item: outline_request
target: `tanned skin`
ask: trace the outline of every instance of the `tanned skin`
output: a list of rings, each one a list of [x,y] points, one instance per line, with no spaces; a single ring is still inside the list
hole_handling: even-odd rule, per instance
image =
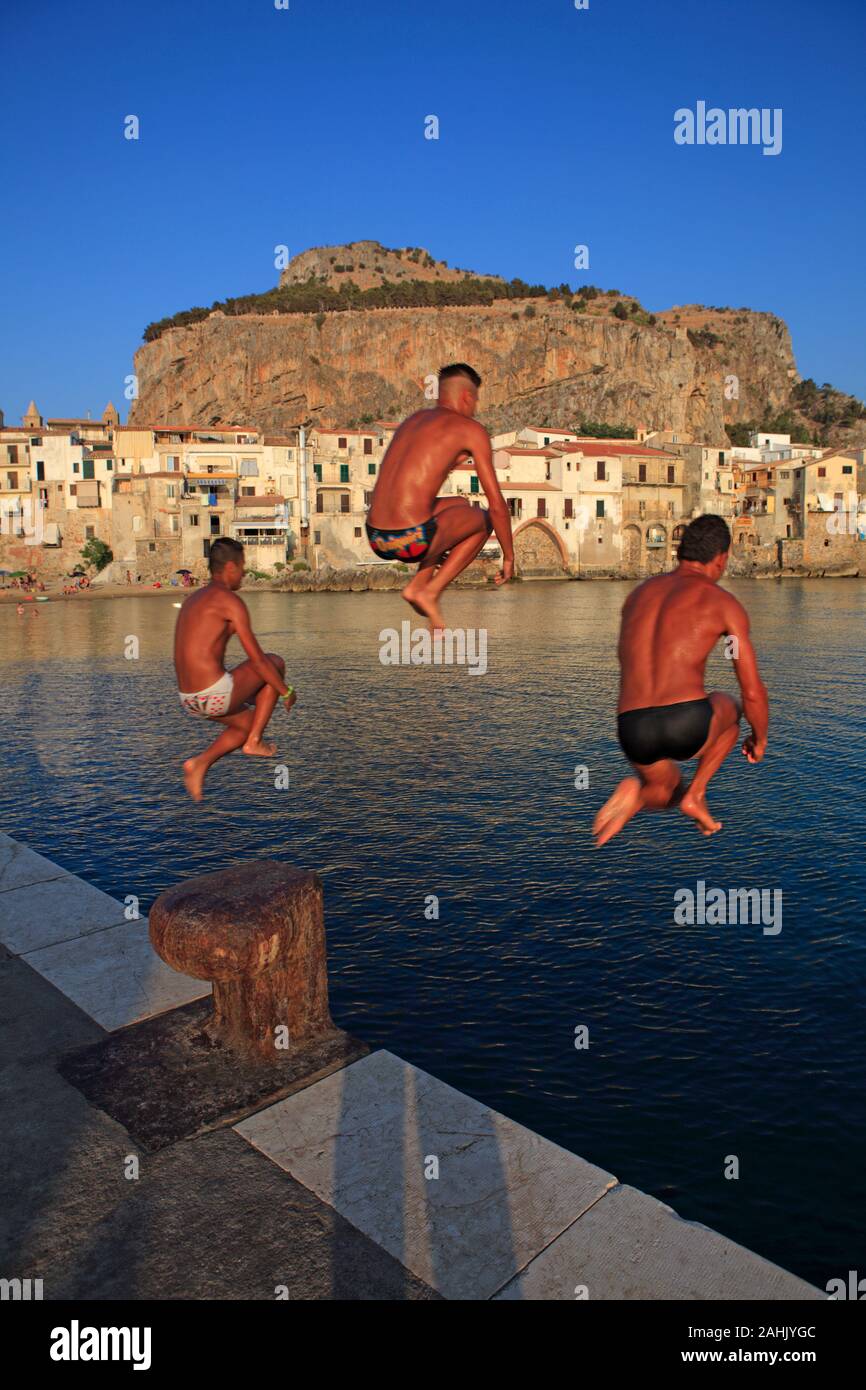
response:
[[[207,689],[223,676],[225,652],[230,637],[236,634],[249,658],[233,669],[233,692],[228,714],[212,719],[225,728],[206,751],[183,762],[183,773],[186,789],[194,801],[202,801],[205,775],[213,762],[237,749],[250,756],[273,756],[277,745],[262,742],[262,736],[279,697],[289,693],[283,678],[286,664],[279,655],[263,652],[252,630],[248,609],[237,593],[245,572],[245,563],[243,559],[228,562],[212,575],[211,583],[185,600],[178,616],[175,636],[174,659],[179,692],[192,692]],[[253,697],[256,701],[254,710],[242,708]],[[286,704],[288,710],[295,702],[294,693]]]
[[[485,428],[473,418],[478,402],[478,390],[470,379],[462,375],[446,378],[441,384],[437,408],[416,412],[400,425],[383,459],[367,518],[369,525],[384,530],[395,530],[416,525],[436,516],[437,532],[414,577],[402,591],[403,598],[437,630],[445,626],[438,602],[445,587],[472,562],[489,537],[491,525],[502,547],[503,564],[495,583],[502,584],[513,578],[514,566],[511,518],[494,471],[490,438]],[[437,496],[441,486],[456,464],[472,458],[489,506],[489,512],[473,506],[465,497]]]
[[[740,716],[744,712],[752,731],[741,747],[750,764],[760,763],[766,751],[769,717],[768,696],[759,674],[745,609],[730,593],[717,587],[730,553],[725,551],[709,562],[682,561],[674,572],[648,579],[630,594],[623,608],[618,652],[621,670],[618,712],[708,698],[714,708],[707,740],[696,756],[700,761],[690,786],[685,789],[678,765],[669,759],[646,766],[633,764],[637,775],[624,779],[595,818],[593,830],[598,847],[614,837],[639,810],[676,807],[696,821],[704,836],[714,834],[723,827],[710,813],[705,796],[709,781],[738,741]],[[743,702],[717,690],[707,695],[703,684],[707,656],[721,636],[732,637],[731,650]]]

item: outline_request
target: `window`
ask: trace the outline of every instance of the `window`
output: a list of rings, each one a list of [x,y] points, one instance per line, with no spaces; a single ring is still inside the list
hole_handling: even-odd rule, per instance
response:
[[[315,509],[317,513],[324,513],[324,496],[322,492],[318,492],[316,496],[316,507]]]
[[[817,472],[819,477],[823,478],[826,477],[827,471],[825,466],[819,466]]]
[[[7,460],[9,464],[18,464],[18,445],[7,445],[7,453],[8,457]]]
[[[602,519],[605,517],[605,504],[604,499],[596,499],[596,519]]]
[[[13,490],[17,490],[18,484],[18,474],[13,472],[8,472],[6,476],[7,482],[6,484],[8,489]]]
[[[189,517],[189,525],[194,527],[200,525],[200,519],[199,514],[191,513]]]
[[[44,461],[36,461],[36,481],[44,481]]]
[[[564,514],[565,518],[572,518],[574,514],[573,507],[573,498],[564,498]]]
[[[368,463],[368,475],[375,476],[376,472],[376,466],[375,462]]]
[[[48,488],[39,488],[39,499],[40,505],[47,507],[48,503]]]
[[[638,505],[639,513],[639,518],[643,519],[646,515],[646,503],[644,500],[640,500]]]
[[[781,470],[779,475],[780,479],[784,480],[788,480],[790,477],[790,470]]]
[[[364,439],[363,449],[364,455],[372,455],[372,446],[373,442],[371,438],[368,437]]]
[[[725,456],[724,451],[719,451],[718,456],[718,461],[719,465],[724,465],[725,460]]]
[[[349,464],[340,464],[340,482],[343,483],[349,482]]]
[[[110,457],[105,460],[105,466],[107,471],[113,471],[113,461]]]
[[[549,445],[550,441],[550,440],[549,436],[544,436],[543,438],[543,442],[545,447]]]
[[[360,539],[362,535],[361,527],[354,527],[354,539]]]
[[[606,469],[604,461],[599,461],[596,465],[596,480],[601,481],[606,481]]]
[[[166,499],[173,499],[176,494],[176,489],[174,484],[166,484]]]
[[[167,456],[165,461],[166,465],[166,471],[179,471],[180,460],[178,456]]]
[[[475,494],[479,494],[479,478],[475,475],[470,476],[470,493]]]
[[[844,503],[843,493],[837,491],[834,495],[834,510],[839,511],[843,511]]]
[[[347,437],[338,437],[338,449],[343,450],[347,448]]]
[[[251,485],[245,485],[240,488],[241,495],[246,496],[255,496],[255,487]]]
[[[537,504],[537,516],[540,518],[546,518],[547,514],[546,505],[546,500],[543,498],[539,498]]]
[[[364,493],[364,505],[368,508],[372,500],[372,495],[373,495],[371,491],[365,490]]]
[[[79,471],[79,465],[78,461],[73,461],[73,473],[77,474]]]
[[[203,548],[203,554],[205,558],[209,558],[210,552],[210,540],[206,539],[202,542]]]
[[[317,481],[322,482],[322,464],[314,464],[313,468],[314,476]]]
[[[638,464],[638,482],[646,482],[647,476],[647,468],[646,464]]]
[[[350,493],[340,493],[340,512],[347,515],[350,511]]]
[[[842,465],[842,471],[843,475],[851,475],[853,472],[853,465]]]
[[[667,480],[668,484],[674,484],[676,480],[675,473],[675,465],[667,465]]]
[[[314,545],[321,545],[321,531],[314,531]]]
[[[70,484],[69,490],[70,496],[75,496],[77,492],[77,484],[72,483],[74,484]]]
[[[85,541],[87,541],[95,538],[95,528],[92,526],[85,526]]]
[[[168,519],[169,534],[177,534],[179,525],[179,518],[175,515],[171,515]]]
[[[243,477],[258,476],[258,461],[254,458],[241,458],[240,461],[239,475]]]
[[[513,518],[518,519],[522,516],[522,499],[512,497],[508,499],[508,505],[510,513]]]

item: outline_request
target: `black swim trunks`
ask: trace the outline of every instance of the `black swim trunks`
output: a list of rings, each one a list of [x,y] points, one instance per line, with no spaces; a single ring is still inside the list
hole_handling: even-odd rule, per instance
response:
[[[706,743],[713,711],[709,698],[627,711],[618,715],[618,735],[621,746],[629,761],[645,767],[664,759],[682,761],[692,758]]]
[[[384,559],[415,563],[423,559],[427,552],[437,529],[437,523],[434,517],[426,521],[413,526],[397,530],[388,530],[376,528],[366,525],[366,531],[369,543],[375,554]]]

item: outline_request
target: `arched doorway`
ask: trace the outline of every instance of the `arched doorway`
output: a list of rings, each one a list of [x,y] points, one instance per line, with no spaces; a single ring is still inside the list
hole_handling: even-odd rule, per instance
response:
[[[639,572],[641,565],[641,536],[639,528],[633,525],[627,525],[623,531],[623,569],[630,574]]]
[[[655,574],[663,572],[666,567],[667,555],[667,533],[664,527],[654,522],[647,528],[646,537],[646,569],[649,574]]]
[[[514,532],[515,560],[518,573],[528,577],[559,574],[568,568],[567,552],[561,539],[553,527],[542,519],[534,519],[527,522]]]

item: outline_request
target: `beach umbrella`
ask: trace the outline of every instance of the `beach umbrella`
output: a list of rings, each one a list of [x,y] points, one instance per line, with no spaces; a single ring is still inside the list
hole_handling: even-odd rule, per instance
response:
[[[11,577],[27,577],[27,571],[17,570],[18,571],[9,572],[11,575]]]
[[[178,569],[175,573],[180,574],[190,574],[193,572],[187,568]]]

